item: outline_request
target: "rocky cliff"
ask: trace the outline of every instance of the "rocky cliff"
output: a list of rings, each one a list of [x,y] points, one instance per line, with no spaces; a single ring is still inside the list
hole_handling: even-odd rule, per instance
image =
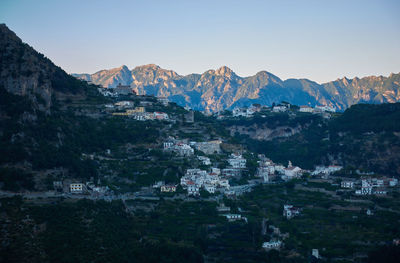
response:
[[[0,88],[15,95],[23,96],[31,101],[34,110],[49,112],[52,104],[55,100],[61,100],[79,98],[84,98],[84,88],[85,84],[69,75],[43,55],[39,53],[27,44],[23,43],[21,39],[4,24],[0,24]]]

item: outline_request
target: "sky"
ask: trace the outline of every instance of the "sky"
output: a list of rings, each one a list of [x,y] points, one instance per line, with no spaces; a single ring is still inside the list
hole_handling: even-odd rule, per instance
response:
[[[210,1],[173,0],[165,1],[146,0],[136,1],[68,0],[0,0],[0,23],[4,23],[24,41],[46,56],[69,73],[93,73],[97,71],[126,65],[131,69],[136,66],[153,63],[181,74],[200,73],[226,65],[240,76],[251,76],[262,70],[269,71],[282,79],[295,78],[306,78],[322,83],[346,76],[350,78],[374,75],[387,75],[400,72],[400,0],[301,0],[259,1],[255,0],[237,1],[214,0]]]

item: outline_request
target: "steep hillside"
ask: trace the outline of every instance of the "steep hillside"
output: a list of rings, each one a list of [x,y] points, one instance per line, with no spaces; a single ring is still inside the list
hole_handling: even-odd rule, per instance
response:
[[[5,24],[0,24],[0,88],[12,94],[27,97],[32,104],[33,110],[38,110],[50,112],[50,108],[55,101],[60,101],[68,99],[73,100],[85,99],[85,90],[86,84],[67,74],[60,68],[56,66],[48,59],[28,45],[24,43],[17,37],[15,33],[8,29]]]
[[[359,102],[374,103],[396,102],[400,100],[400,74],[392,74],[388,77],[369,77],[349,79],[345,78],[322,84],[305,79],[290,79],[283,81],[276,76],[266,71],[262,71],[253,76],[241,77],[235,74],[232,70],[225,66],[215,70],[209,70],[201,74],[193,74],[182,76],[171,70],[165,70],[153,64],[136,67],[131,72],[131,77],[127,76],[128,69],[124,66],[118,69],[104,70],[91,75],[85,74],[74,74],[79,78],[92,81],[96,84],[106,87],[115,87],[118,83],[131,85],[139,94],[144,94],[168,97],[173,102],[199,110],[208,110],[214,112],[233,108],[237,106],[248,106],[254,103],[269,105],[285,101],[298,105],[330,105],[335,107],[339,110],[343,110]]]
[[[275,161],[284,163],[289,160],[306,169],[312,169],[315,165],[337,163],[346,167],[360,169],[390,176],[400,176],[400,103],[382,104],[378,105],[362,104],[353,105],[343,113],[329,120],[314,117],[310,114],[304,114],[304,118],[308,115],[309,121],[305,123],[284,121],[292,119],[284,114],[280,117],[280,123],[276,124],[276,121],[268,121],[266,127],[262,123],[248,122],[226,123],[226,125],[239,134],[237,138],[251,150],[268,155]],[[257,130],[264,130],[264,136],[260,136]],[[279,136],[273,136],[275,132]],[[288,133],[288,137],[284,132]]]
[[[127,123],[123,120],[115,119],[99,119],[101,112],[98,107],[108,101],[97,90],[98,86],[90,85],[71,76],[55,65],[48,59],[23,42],[10,30],[5,25],[1,25],[0,54],[1,77],[0,82],[0,182],[11,189],[30,188],[34,185],[33,178],[42,178],[50,171],[59,174],[60,172],[68,177],[91,177],[96,176],[96,168],[93,162],[81,158],[83,152],[97,150],[103,151],[108,147],[125,143],[138,141],[147,142],[153,140],[158,133],[154,127],[140,123]],[[100,137],[102,140],[93,140]]]

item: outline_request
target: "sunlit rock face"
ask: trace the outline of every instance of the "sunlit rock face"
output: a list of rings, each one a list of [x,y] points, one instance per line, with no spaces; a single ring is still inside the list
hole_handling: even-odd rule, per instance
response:
[[[91,75],[87,74],[75,74],[76,77],[87,80],[107,88],[113,88],[120,83],[124,85],[130,85],[139,94],[162,96],[168,97],[172,101],[184,106],[188,106],[194,109],[215,112],[240,106],[248,106],[254,103],[269,105],[283,101],[298,105],[327,105],[332,106],[339,110],[343,110],[354,104],[361,102],[370,103],[396,102],[400,100],[399,84],[400,80],[399,74],[392,74],[388,77],[374,76],[350,79],[344,78],[323,84],[319,84],[307,79],[290,79],[283,81],[278,77],[266,71],[262,71],[253,76],[241,77],[235,74],[233,70],[225,65],[215,70],[209,70],[201,74],[179,75],[175,71],[163,69],[156,65],[150,64],[137,67],[130,71],[124,66],[115,69],[99,71]]]

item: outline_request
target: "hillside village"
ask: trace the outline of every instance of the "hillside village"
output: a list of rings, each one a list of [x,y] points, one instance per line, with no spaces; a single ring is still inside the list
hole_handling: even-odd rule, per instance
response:
[[[69,74],[24,42],[4,24],[0,24],[0,212],[0,262],[183,262],[209,263],[230,262],[356,262],[360,263],[387,262],[390,257],[397,263],[400,253],[400,109],[398,101],[398,73],[386,77],[345,78],[322,84],[303,79],[282,80],[264,70],[253,76],[240,77],[226,66],[199,74],[181,76],[171,70],[165,70],[153,64],[137,67],[131,71],[126,67],[89,74]]]
[[[377,175],[372,171],[353,170],[351,177],[347,175],[347,168],[337,164],[334,159],[329,165],[314,164],[314,169],[306,169],[289,160],[283,163],[275,162],[265,155],[252,152],[239,143],[232,143],[231,137],[223,134],[205,132],[204,120],[208,118],[217,122],[226,121],[234,122],[256,118],[269,118],[283,114],[290,116],[311,116],[316,115],[328,120],[337,114],[334,108],[327,106],[320,106],[313,108],[282,103],[271,107],[254,104],[247,108],[234,108],[232,112],[228,111],[212,114],[208,112],[199,113],[187,108],[183,108],[171,103],[164,97],[159,98],[152,96],[138,96],[126,89],[121,92],[100,89],[101,93],[109,100],[94,112],[85,110],[83,114],[140,123],[147,123],[158,126],[163,135],[156,143],[149,144],[138,157],[123,154],[122,160],[118,149],[108,149],[104,152],[82,153],[81,160],[88,160],[98,163],[101,174],[97,178],[91,177],[87,180],[62,176],[52,176],[53,180],[46,190],[18,192],[0,191],[2,197],[20,196],[33,200],[63,198],[74,200],[103,200],[107,202],[121,201],[125,204],[127,211],[135,211],[128,202],[157,202],[162,200],[186,202],[217,202],[215,209],[218,216],[225,219],[228,224],[249,224],[252,220],[252,213],[234,205],[237,201],[245,199],[254,192],[258,193],[261,187],[276,189],[292,184],[299,191],[316,191],[328,194],[335,200],[346,198],[363,202],[370,196],[381,198],[394,195],[400,192],[397,178]],[[161,170],[155,170],[154,179],[150,176],[134,190],[125,186],[137,184],[129,177],[123,177],[111,168],[115,162],[125,167],[137,157],[145,165],[154,164],[158,158],[167,157],[168,161]],[[258,249],[268,252],[272,250],[286,251],[291,241],[289,233],[263,219],[266,231],[262,231],[263,242],[258,243]],[[278,208],[280,220],[303,220],[313,203],[296,202],[296,199],[288,199]],[[353,208],[369,217],[376,217],[377,213],[388,208],[370,206],[366,208]],[[307,252],[317,259],[323,259],[325,254],[318,245]],[[175,165],[181,166],[186,163],[178,172],[180,176],[163,179]],[[335,205],[330,208],[336,211],[347,211],[345,207]],[[138,175],[148,173],[135,168]],[[157,153],[157,157],[147,154],[152,152]]]
[[[158,200],[162,198],[179,199],[189,201],[213,200],[219,202],[225,198],[235,200],[261,185],[274,185],[285,184],[292,181],[296,182],[303,181],[303,185],[317,183],[329,184],[336,191],[336,195],[348,194],[354,198],[368,195],[385,196],[390,193],[399,191],[397,178],[373,177],[373,172],[359,172],[361,177],[357,179],[350,179],[340,176],[343,167],[335,164],[327,166],[316,164],[313,170],[304,169],[295,165],[289,160],[286,164],[276,163],[263,154],[255,154],[244,149],[227,152],[221,146],[226,143],[222,137],[206,141],[197,141],[186,138],[179,138],[179,134],[170,135],[156,146],[162,153],[172,156],[172,160],[196,160],[197,165],[187,168],[177,182],[155,181],[135,192],[121,191],[110,185],[104,184],[104,180],[99,178],[97,182],[92,179],[86,182],[70,179],[52,181],[53,191],[43,193],[21,194],[27,197],[40,196],[50,198],[60,196],[74,199],[87,198],[95,200],[105,200],[109,202],[116,200]],[[137,96],[132,93],[127,93],[125,88],[124,94],[101,90],[103,95],[111,97],[116,102],[104,104],[103,113],[116,118],[128,118],[132,121],[161,121],[170,126],[181,122],[191,124],[197,123],[193,113],[190,109],[185,109],[182,115],[175,115],[173,111],[168,114],[162,111],[163,107],[168,107],[169,103],[166,98],[158,98],[151,96]],[[213,118],[219,120],[228,119],[252,118],[254,114],[277,114],[288,111],[297,112],[301,114],[320,114],[329,119],[331,114],[336,110],[328,106],[321,106],[314,108],[306,106],[297,107],[286,103],[271,107],[254,105],[248,108],[235,108],[231,113],[227,112],[214,114]],[[230,222],[248,222],[245,212],[240,209],[234,212],[222,202],[216,210]],[[287,236],[279,234],[270,240],[262,243],[260,247],[267,250],[283,248]],[[302,214],[302,208],[290,204],[286,204],[281,208],[283,217],[289,220]],[[101,161],[114,158],[110,149],[103,156],[96,154],[82,154],[82,158]],[[313,249],[313,253],[319,258],[318,249]],[[368,209],[367,214],[373,216],[373,210]],[[254,163],[253,168],[249,167],[249,161]],[[205,117],[211,118],[209,113],[204,113]],[[278,228],[275,232],[280,233]]]

